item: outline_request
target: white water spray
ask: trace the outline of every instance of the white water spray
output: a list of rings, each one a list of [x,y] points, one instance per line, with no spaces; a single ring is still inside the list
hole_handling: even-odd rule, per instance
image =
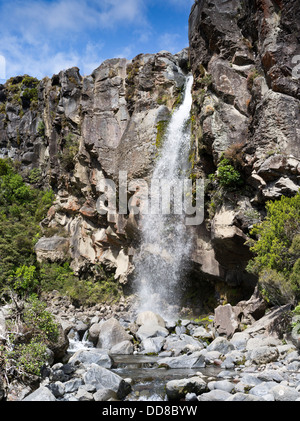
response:
[[[154,215],[150,212],[142,217],[142,238],[140,250],[135,259],[136,277],[136,288],[140,303],[139,311],[152,310],[167,318],[174,316],[174,306],[178,306],[180,300],[185,260],[189,254],[190,242],[187,235],[184,215],[175,213],[167,214],[161,213]],[[153,172],[152,180],[167,180],[168,184],[175,192],[178,187],[178,180],[187,178],[189,169],[190,137],[190,112],[192,104],[192,96],[191,91],[193,80],[192,76],[188,76],[186,82],[184,100],[180,106],[173,114],[168,126],[161,151]]]

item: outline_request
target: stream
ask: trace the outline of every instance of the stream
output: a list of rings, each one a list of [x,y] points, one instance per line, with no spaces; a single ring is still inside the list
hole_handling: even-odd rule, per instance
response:
[[[110,369],[124,379],[129,379],[132,387],[132,391],[125,399],[125,401],[167,401],[165,390],[165,386],[167,382],[171,380],[182,379],[196,375],[200,373],[211,380],[215,380],[222,369],[216,366],[211,366],[203,368],[187,368],[169,369],[158,365],[157,361],[164,359],[160,356],[152,356],[140,354],[126,355],[110,355],[113,361],[113,367]],[[87,349],[94,348],[94,345],[86,339],[87,331],[81,341],[76,334],[70,342],[68,354],[72,354],[82,349]]]

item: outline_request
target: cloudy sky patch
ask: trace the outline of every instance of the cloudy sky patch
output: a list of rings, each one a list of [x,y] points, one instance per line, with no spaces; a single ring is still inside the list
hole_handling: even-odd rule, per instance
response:
[[[6,78],[21,74],[27,74],[40,78],[53,75],[61,70],[75,66],[79,67],[82,75],[88,75],[106,59],[116,57],[124,57],[130,59],[141,53],[154,53],[163,49],[175,53],[188,45],[187,32],[188,18],[193,0],[48,0],[17,0],[13,2],[6,0],[0,0],[0,57],[5,59]]]

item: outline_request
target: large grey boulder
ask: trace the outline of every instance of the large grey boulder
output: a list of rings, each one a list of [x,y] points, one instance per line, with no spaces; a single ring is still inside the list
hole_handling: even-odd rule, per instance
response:
[[[199,395],[207,390],[207,386],[205,381],[201,377],[195,376],[187,379],[175,380],[167,381],[166,388],[166,393],[169,400],[179,400],[185,397],[187,393],[194,393],[197,395]]]
[[[120,342],[115,345],[110,349],[110,353],[113,355],[128,355],[133,354],[134,348],[133,344],[131,341],[127,340]]]
[[[217,331],[220,335],[224,335],[229,338],[233,336],[233,335],[239,328],[239,324],[238,315],[234,307],[230,305],[232,304],[228,304],[223,306],[222,305],[218,306],[215,310],[214,325]]]
[[[154,337],[152,338],[147,338],[142,341],[141,344],[142,353],[145,354],[152,353],[156,353],[160,352],[164,344],[165,340],[165,338],[161,337]]]
[[[164,320],[160,315],[155,313],[151,311],[146,311],[141,313],[137,314],[136,323],[139,327],[140,326],[146,323],[152,323],[157,324],[163,327],[167,326]]]
[[[96,390],[103,389],[109,389],[115,392],[119,399],[123,399],[131,390],[130,384],[124,381],[122,377],[115,373],[103,367],[101,367],[93,363],[88,370],[84,373],[83,377],[85,384],[87,384],[95,386]]]
[[[82,363],[86,365],[92,364],[96,364],[103,367],[107,368],[111,368],[113,363],[111,358],[107,352],[106,350],[94,348],[89,348],[91,349],[83,350],[85,349],[79,350],[69,359],[69,363],[75,365],[79,363]]]
[[[211,343],[207,348],[208,351],[217,351],[224,355],[231,351],[235,349],[234,345],[228,340],[226,338],[219,336],[212,342]]]
[[[157,362],[158,362],[159,365],[166,366],[173,369],[186,368],[202,368],[206,366],[205,360],[205,356],[202,353],[202,351],[198,351],[193,353],[189,355],[182,355],[175,357],[169,357],[159,358]]]
[[[261,347],[254,349],[248,353],[248,358],[250,362],[258,365],[265,364],[272,362],[277,360],[279,355],[278,349],[276,347],[266,346],[261,346]]]
[[[131,341],[133,337],[126,332],[124,328],[119,322],[119,321],[114,318],[111,318],[105,322],[101,324],[100,329],[99,335],[98,337],[97,348],[110,349],[117,344],[124,341]]]
[[[169,331],[165,328],[155,322],[149,321],[148,320],[145,324],[141,325],[137,332],[136,333],[136,337],[141,341],[148,338],[160,336],[165,337],[169,335]]]
[[[204,402],[207,401],[225,401],[232,396],[230,393],[219,389],[215,389],[207,393],[202,394],[197,398],[199,402],[200,401]]]
[[[296,390],[293,388],[283,385],[279,384],[281,385],[276,385],[269,391],[274,394],[275,401],[295,401],[300,399],[300,392]]]

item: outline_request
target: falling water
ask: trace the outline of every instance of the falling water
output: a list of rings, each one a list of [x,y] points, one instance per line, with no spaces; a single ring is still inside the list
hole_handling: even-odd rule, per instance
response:
[[[142,226],[142,238],[140,250],[135,262],[136,274],[136,286],[140,304],[139,311],[151,310],[155,311],[166,317],[174,317],[175,307],[180,303],[184,264],[185,260],[189,253],[190,246],[185,224],[184,215],[173,212],[166,214],[161,213],[155,214],[150,213],[143,215]],[[169,123],[159,157],[156,163],[152,177],[152,183],[156,180],[167,180],[169,185],[178,188],[178,180],[187,178],[189,169],[190,137],[190,113],[192,102],[192,96],[191,91],[193,80],[192,76],[188,76],[186,82],[184,99],[179,108],[175,110]]]

